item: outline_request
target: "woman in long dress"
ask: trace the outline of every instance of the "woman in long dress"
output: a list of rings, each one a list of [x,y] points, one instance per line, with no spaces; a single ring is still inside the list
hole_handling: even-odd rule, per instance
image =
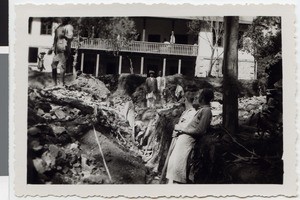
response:
[[[193,183],[194,181],[193,173],[190,173],[190,169],[188,165],[188,160],[195,145],[197,136],[199,136],[206,133],[208,127],[209,127],[212,117],[210,102],[213,98],[213,94],[212,90],[208,89],[204,89],[200,91],[199,97],[199,101],[200,107],[196,112],[194,108],[188,108],[182,115],[179,122],[175,127],[173,136],[177,137],[177,141],[169,159],[166,178],[168,178],[170,183]],[[188,105],[188,107],[191,102],[192,98],[185,98]]]

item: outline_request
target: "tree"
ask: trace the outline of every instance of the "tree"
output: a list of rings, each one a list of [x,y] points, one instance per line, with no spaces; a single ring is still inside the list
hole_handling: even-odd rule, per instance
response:
[[[120,50],[127,48],[131,45],[132,41],[136,40],[138,36],[135,26],[134,21],[126,17],[115,17],[111,18],[105,17],[96,17],[94,18],[87,17],[83,18],[74,21],[79,30],[78,33],[81,37],[96,38],[100,38],[105,40],[108,44],[112,46],[112,49],[115,56],[119,55]],[[131,73],[133,73],[133,67],[131,57],[127,56],[130,66]]]
[[[259,77],[267,69],[279,62],[282,58],[282,52],[281,29],[281,17],[256,17],[253,22],[249,28],[245,33],[242,38],[240,42],[242,42],[243,46],[242,50],[252,54],[257,62],[258,66]]]
[[[106,36],[107,41],[109,41],[113,46],[113,50],[115,55],[118,55],[120,50],[123,48],[127,48],[131,45],[132,41],[136,40],[138,36],[134,21],[126,17],[116,17],[110,19],[110,23],[108,23],[106,27],[106,32],[108,33]],[[131,74],[133,74],[133,67],[131,58],[128,55],[127,58],[129,61]]]
[[[224,42],[223,71],[223,124],[224,128],[228,130],[231,133],[236,133],[238,125],[238,88],[237,84],[238,72],[238,39],[239,21],[239,17],[224,17],[225,34],[224,35]]]
[[[223,37],[223,22],[213,20],[211,17],[202,17],[192,21],[188,23],[189,32],[197,35],[208,43],[211,49],[210,63],[209,65],[208,76],[211,76],[212,69],[214,65],[218,60],[223,53],[223,52],[219,53],[218,50],[218,46],[220,45],[222,37]],[[204,37],[200,34],[201,30],[205,32],[205,36]],[[210,37],[207,33],[208,30],[212,33],[212,37]],[[215,55],[216,52],[216,57]]]
[[[130,46],[132,42],[137,39],[138,35],[136,30],[134,21],[126,17],[71,17],[69,22],[74,28],[74,37],[73,42],[77,44],[75,50],[73,62],[73,72],[75,76],[75,70],[77,62],[78,50],[80,47],[82,38],[89,38],[87,39],[99,38],[105,40],[108,44],[112,46],[112,49],[115,56],[119,55],[119,51]],[[47,21],[47,23],[59,22],[59,18],[45,18]],[[130,66],[130,70],[133,74],[133,66],[131,58],[127,56]]]

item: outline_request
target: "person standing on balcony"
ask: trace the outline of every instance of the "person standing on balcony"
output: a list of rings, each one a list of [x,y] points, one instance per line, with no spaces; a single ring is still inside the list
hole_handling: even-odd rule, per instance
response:
[[[146,80],[146,89],[147,93],[146,95],[147,103],[147,107],[153,108],[155,107],[155,103],[157,90],[157,81],[155,77],[154,79],[154,73],[156,73],[152,70],[149,71],[149,76]]]
[[[170,40],[170,44],[175,44],[175,38],[174,31],[171,32]]]
[[[165,97],[164,99],[165,95],[166,81],[165,77],[162,77],[162,71],[159,71],[158,76],[156,79],[157,79],[157,81],[158,91],[160,96],[159,100],[160,98],[160,103],[162,103],[162,105],[165,101]]]
[[[61,70],[60,71],[61,83],[64,87],[65,81],[65,74],[67,61],[69,58],[71,54],[71,42],[73,38],[73,30],[74,30],[73,26],[69,24],[70,19],[71,18],[68,17],[60,19],[61,23],[55,30],[55,33],[54,40],[52,48],[48,51],[48,54],[52,54],[53,50],[55,55],[54,55],[51,66],[52,66],[52,76],[55,86],[57,85],[57,69]]]

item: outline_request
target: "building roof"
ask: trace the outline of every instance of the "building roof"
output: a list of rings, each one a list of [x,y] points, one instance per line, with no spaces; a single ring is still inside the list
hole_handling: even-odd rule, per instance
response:
[[[208,19],[208,18],[213,20],[214,21],[223,21],[223,16],[156,16],[159,18],[167,18],[180,19],[191,20],[200,19],[200,20],[204,18]],[[252,16],[239,16],[239,23],[244,24],[251,24],[253,20],[256,17]],[[153,15],[152,17],[154,17]]]

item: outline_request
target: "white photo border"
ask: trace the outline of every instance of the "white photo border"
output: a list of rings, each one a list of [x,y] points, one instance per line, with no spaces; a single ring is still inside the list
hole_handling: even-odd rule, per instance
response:
[[[295,102],[296,90],[296,76],[295,33],[295,7],[292,5],[281,5],[277,4],[271,5],[200,5],[184,4],[180,5],[160,4],[147,5],[143,4],[76,4],[56,5],[52,4],[44,5],[25,4],[27,5],[15,5],[15,41],[11,45],[14,52],[14,67],[13,78],[15,85],[13,89],[14,113],[13,151],[14,158],[10,158],[14,170],[10,179],[14,185],[12,189],[16,196],[67,196],[74,195],[82,197],[94,196],[107,197],[192,197],[217,196],[215,197],[235,196],[239,197],[254,196],[259,196],[274,197],[280,195],[291,197],[296,195],[297,186],[296,183],[297,176],[296,171],[296,153],[295,149],[296,139],[296,128],[295,124],[296,116],[296,106]],[[27,103],[28,69],[25,64],[28,57],[24,50],[28,47],[26,36],[27,38],[28,17],[52,17],[67,16],[74,17],[83,16],[87,17],[106,16],[213,16],[215,12],[219,16],[282,16],[282,46],[283,68],[283,119],[284,151],[283,155],[284,165],[284,183],[281,185],[247,184],[243,185],[239,184],[213,185],[33,185],[27,184],[26,178],[27,154]]]

